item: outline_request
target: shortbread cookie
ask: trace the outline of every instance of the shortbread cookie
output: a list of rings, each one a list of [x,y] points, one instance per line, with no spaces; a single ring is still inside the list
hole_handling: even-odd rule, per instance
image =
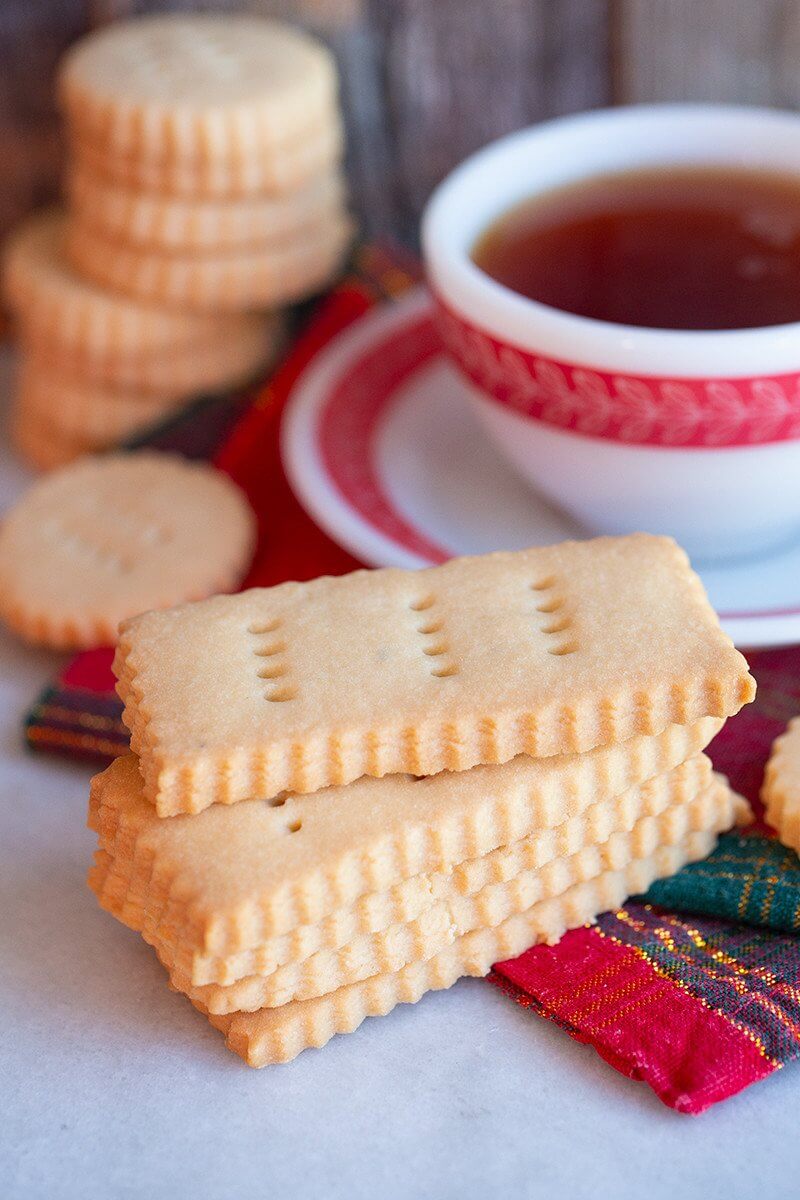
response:
[[[744,660],[724,633],[685,555],[670,539],[637,535],[454,560],[424,571],[381,570],[251,591],[127,623],[114,664],[134,752],[139,755],[147,795],[161,815],[199,811],[211,804],[288,791],[311,792],[330,784],[406,771],[420,776],[508,760],[520,753],[538,756],[577,752],[711,716],[728,716],[752,699],[755,687]]]
[[[15,400],[30,421],[56,437],[78,442],[82,440],[94,450],[108,449],[152,427],[186,403],[185,397],[131,392],[61,378],[48,368],[42,368],[33,360],[27,359],[20,364],[15,385]]]
[[[100,285],[132,295],[142,301],[186,308],[195,311],[238,311],[283,305],[309,297],[329,282],[341,268],[354,231],[351,220],[342,213],[321,227],[276,244],[272,243],[214,254],[171,255],[139,249],[102,238],[88,225],[72,221],[65,242],[72,265]]]
[[[4,517],[0,530],[0,615],[9,627],[29,641],[63,649],[114,643],[119,622],[132,613],[173,604],[176,600],[232,588],[239,582],[249,562],[255,540],[255,519],[243,495],[227,476],[207,465],[152,451],[85,459],[35,484]]]
[[[153,942],[162,962],[170,971],[171,984],[215,1013],[255,1010],[322,995],[375,974],[398,970],[409,962],[426,960],[471,929],[495,927],[508,917],[609,869],[621,869],[634,859],[653,853],[659,846],[674,844],[693,831],[706,830],[715,805],[711,795],[711,771],[708,763],[705,788],[696,793],[672,779],[648,782],[637,799],[641,814],[629,829],[617,830],[604,842],[589,841],[572,855],[549,859],[545,863],[517,871],[509,879],[485,884],[476,891],[460,894],[455,884],[445,885],[443,898],[433,901],[414,921],[396,924],[376,933],[359,936],[338,949],[322,949],[302,960],[291,959],[267,973],[252,973],[226,984],[194,985],[190,977],[176,968],[165,945]],[[649,802],[657,811],[650,815],[643,815]],[[536,857],[534,844],[529,851]]]
[[[384,891],[362,897],[362,904],[329,911],[319,923],[296,926],[289,934],[266,939],[254,947],[222,959],[188,955],[186,946],[176,939],[177,929],[158,925],[159,901],[149,890],[144,857],[137,842],[132,847],[124,827],[114,836],[112,824],[103,822],[98,842],[111,861],[104,892],[97,895],[101,905],[161,949],[176,973],[195,986],[210,982],[229,984],[252,974],[269,975],[285,963],[299,964],[324,951],[339,950],[371,935],[418,921],[437,902],[476,893],[492,885],[504,885],[525,872],[538,872],[548,864],[557,877],[563,877],[563,864],[573,855],[571,883],[596,872],[595,848],[617,834],[629,832],[643,816],[659,816],[670,805],[687,803],[710,783],[711,765],[705,755],[699,755],[614,797],[591,805],[588,809],[553,827],[532,826],[531,833],[478,857],[459,862],[446,871],[417,874]],[[236,839],[238,875],[251,879],[259,870],[258,857],[266,854],[262,841],[242,849]],[[507,764],[472,770],[501,779],[510,772]],[[202,896],[206,888],[203,865],[198,863],[198,877],[191,890]],[[399,892],[406,911],[400,917],[394,912]],[[351,852],[369,854],[369,846],[353,845]],[[231,879],[228,890],[235,891],[240,884]],[[438,813],[430,814],[435,827]],[[346,804],[346,792],[337,803]],[[384,785],[373,783],[373,791]]]
[[[256,154],[236,160],[152,160],[108,154],[97,144],[72,132],[68,142],[72,158],[79,165],[108,180],[126,188],[194,200],[232,200],[258,196],[289,197],[318,178],[340,167],[344,153],[344,136],[341,120],[337,116],[282,151],[266,155]]]
[[[104,238],[134,246],[180,254],[219,252],[272,243],[285,239],[296,240],[307,232],[330,224],[344,209],[346,190],[342,174],[334,170],[285,196],[258,196],[236,200],[190,200],[124,188],[84,168],[74,166],[67,179],[69,202],[77,220],[94,228]]]
[[[418,922],[358,941],[339,952],[325,951],[300,964],[288,963],[268,977],[252,976],[224,988],[216,984],[194,989],[178,975],[170,975],[170,984],[215,1014],[250,1011],[330,994],[332,990],[432,958],[461,936],[475,930],[495,928],[505,920],[539,903],[567,893],[572,887],[591,882],[607,870],[624,871],[630,862],[681,842],[693,832],[718,832],[729,829],[735,821],[731,804],[720,814],[719,785],[708,788],[688,804],[674,805],[659,817],[644,817],[630,833],[618,833],[602,846],[587,847],[580,857],[551,863],[543,870],[525,872],[509,882],[489,885],[475,896],[465,896],[433,906]],[[563,931],[557,928],[547,940],[557,941]]]
[[[637,737],[580,755],[534,759],[522,755],[508,764],[418,780],[398,776],[370,779],[310,796],[279,797],[277,802],[247,800],[231,811],[215,806],[193,818],[162,821],[143,797],[142,780],[132,755],[119,759],[92,780],[88,823],[115,862],[131,864],[124,892],[113,897],[122,921],[131,890],[138,896],[130,916],[151,936],[173,947],[175,962],[184,970],[213,970],[215,963],[290,934],[291,952],[299,957],[308,940],[308,928],[350,908],[344,938],[415,918],[432,897],[431,874],[447,872],[538,831],[556,828],[699,753],[722,723],[708,719],[689,726],[672,726],[656,737]],[[342,937],[335,917],[322,933],[321,945],[332,945]],[[480,879],[469,873],[463,884],[476,886],[503,876]],[[552,847],[565,854],[573,845],[559,836]],[[224,859],[215,850],[223,844],[228,848]]]
[[[767,821],[775,828],[782,843],[800,854],[800,716],[790,721],[785,732],[773,743],[771,755],[766,767],[762,795]]]
[[[62,468],[85,456],[94,452],[97,448],[90,440],[60,432],[36,414],[16,405],[10,417],[10,441],[17,455],[37,472],[49,472]]]
[[[150,354],[183,345],[202,346],[208,339],[223,339],[237,332],[242,316],[180,313],[140,303],[97,287],[70,268],[63,251],[65,219],[60,210],[47,210],[30,217],[15,230],[5,246],[3,288],[6,301],[28,332],[57,343],[86,358]]]
[[[337,75],[334,58],[322,44],[296,28],[276,21],[228,13],[165,15],[113,23],[80,40],[65,56],[59,74],[58,93],[70,124],[101,144],[106,153],[147,159],[215,161],[219,159],[247,159],[281,151],[324,121],[336,105]]]
[[[233,327],[196,345],[181,345],[138,354],[102,356],[74,351],[53,339],[31,335],[23,329],[20,339],[24,354],[38,374],[62,379],[77,393],[83,383],[89,388],[109,388],[178,399],[234,387],[249,381],[274,360],[282,338],[283,322],[280,317],[242,314],[238,328]]]
[[[353,1032],[368,1016],[386,1015],[399,1003],[416,1003],[427,991],[447,989],[463,976],[484,976],[495,962],[515,957],[537,942],[555,942],[568,930],[594,920],[603,912],[619,907],[630,895],[645,891],[655,879],[672,875],[686,863],[708,857],[716,843],[716,832],[695,832],[677,846],[661,848],[650,857],[634,861],[625,870],[606,872],[596,880],[576,885],[563,895],[534,905],[528,912],[513,916],[494,929],[474,930],[426,962],[415,962],[394,973],[378,975],[320,998],[252,1012],[208,1017],[225,1036],[227,1046],[255,1068],[290,1061],[306,1048],[323,1046],[337,1033]],[[721,788],[718,828],[726,828],[728,802]]]
[[[595,848],[621,832],[629,832],[643,816],[659,816],[669,804],[691,800],[710,780],[710,764],[702,754],[675,769],[590,808],[553,828],[535,827],[530,835],[454,866],[446,871],[418,874],[380,893],[371,893],[349,908],[336,908],[315,924],[306,924],[233,955],[221,958],[194,953],[158,924],[142,862],[136,851],[100,836],[101,853],[104,857],[104,888],[97,893],[99,904],[154,944],[176,974],[193,987],[213,983],[229,985],[249,975],[268,975],[284,964],[306,962],[314,954],[321,963],[321,951],[335,951],[383,931],[417,922],[435,903],[453,896],[472,895],[492,885],[503,885],[524,873],[548,867],[549,877],[564,879],[564,864],[570,859],[571,884],[596,872]],[[505,765],[484,769],[500,775],[508,770]],[[90,887],[96,883],[96,874],[91,873]]]

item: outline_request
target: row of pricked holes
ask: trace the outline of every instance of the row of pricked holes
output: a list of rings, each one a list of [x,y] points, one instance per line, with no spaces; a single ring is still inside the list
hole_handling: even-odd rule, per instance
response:
[[[565,615],[540,625],[541,631],[549,636],[567,631],[570,625],[569,618]],[[295,698],[297,691],[293,686],[279,686],[265,697],[269,702],[284,702]],[[444,623],[441,618],[425,621],[416,628],[424,638],[434,637],[444,629]],[[536,604],[536,612],[548,615],[558,612],[564,605],[564,598],[554,597]],[[260,657],[275,658],[286,651],[286,642],[278,640],[254,652]],[[277,663],[258,672],[259,677],[272,680],[284,677],[289,672],[285,664]],[[252,635],[261,636],[277,632],[281,625],[280,618],[261,625],[251,625],[248,630]],[[441,640],[425,645],[423,652],[427,657],[440,658],[447,654],[449,648],[446,642]],[[435,605],[435,596],[430,594],[410,603],[409,608],[413,613],[425,613]],[[574,640],[548,647],[548,653],[555,656],[563,656],[576,652],[578,648]],[[455,662],[451,661],[431,670],[432,676],[442,678],[458,674],[460,669]],[[530,589],[536,593],[552,590],[556,585],[556,578],[552,576],[532,584]]]
[[[542,622],[539,627],[542,633],[549,635],[555,635],[565,632],[570,628],[571,622],[567,614],[560,616],[554,616],[552,620]],[[558,613],[564,606],[564,598],[556,595],[548,599],[540,599],[535,611],[546,616]],[[555,656],[564,656],[576,652],[578,648],[577,642],[573,639],[548,647],[548,653]],[[530,584],[531,590],[535,593],[541,593],[554,590],[558,582],[554,575]]]
[[[62,548],[89,556],[98,565],[120,574],[129,574],[136,567],[136,556],[129,554],[124,555],[109,549],[100,542],[98,533],[91,538],[65,525],[56,517],[47,522],[45,527]],[[147,546],[158,546],[168,543],[172,537],[172,530],[152,522],[136,529],[136,541]],[[90,519],[105,515],[105,510],[101,511],[94,504],[84,505],[78,511]]]
[[[124,575],[128,573],[135,567],[135,559],[130,556],[124,556],[109,549],[62,524],[57,518],[46,523],[45,529],[57,541],[60,548],[89,557],[97,565]]]
[[[566,631],[571,623],[568,616],[564,614],[540,625],[541,631],[548,635],[555,635]],[[548,615],[557,613],[565,605],[562,597],[555,596],[548,599],[543,599],[536,606],[536,612]],[[548,647],[548,653],[555,656],[563,656],[576,652],[578,647],[574,639]],[[418,626],[418,632],[424,636],[431,636],[442,631],[444,623],[440,618],[431,622]],[[411,603],[409,607],[414,612],[425,612],[434,606],[436,597],[429,595],[421,599]],[[531,584],[531,590],[538,593],[552,590],[556,586],[557,580],[553,575],[545,579]],[[428,656],[437,657],[448,653],[448,645],[444,642],[439,642],[422,651]],[[453,675],[459,672],[458,666],[451,662],[447,667],[432,671],[433,675],[441,677]]]
[[[146,546],[156,546],[168,544],[174,537],[174,529],[169,525],[152,517],[148,520],[140,514],[136,516],[125,509],[110,507],[108,503],[100,501],[88,491],[77,506],[75,513],[76,517],[84,516],[95,525],[110,520],[114,521],[117,535]],[[73,536],[83,544],[85,548],[99,554],[109,553],[110,557],[117,557],[96,544],[94,532],[91,539],[67,529],[68,536]],[[57,517],[53,524],[59,524]]]
[[[417,626],[417,630],[423,638],[434,637],[444,629],[444,621],[438,617],[427,621],[423,618],[423,623]],[[444,640],[434,641],[423,645],[423,654],[432,658],[440,658],[448,653],[448,645]],[[455,662],[451,661],[440,666],[432,666],[431,675],[438,678],[444,678],[457,675],[460,669]],[[411,602],[409,606],[410,610],[415,613],[425,613],[435,605],[435,597],[429,594],[421,599]]]
[[[258,677],[270,681],[283,679],[288,673],[288,667],[285,662],[278,661],[280,655],[286,652],[286,642],[279,638],[270,642],[264,646],[253,650],[257,657],[277,660],[258,670]],[[288,702],[297,696],[297,688],[292,685],[276,683],[264,693],[266,700],[272,703]],[[249,627],[248,632],[255,636],[265,636],[276,633],[280,628],[282,623],[279,618],[263,624],[254,624]]]

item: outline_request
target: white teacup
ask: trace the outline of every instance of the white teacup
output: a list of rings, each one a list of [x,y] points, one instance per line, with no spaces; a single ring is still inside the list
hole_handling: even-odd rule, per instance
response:
[[[485,428],[509,461],[541,492],[596,532],[623,533],[638,530],[672,534],[694,557],[722,558],[762,552],[800,534],[800,324],[717,332],[673,331],[619,325],[575,316],[528,299],[500,285],[474,264],[470,254],[479,235],[512,206],[538,193],[600,173],[664,165],[693,165],[750,167],[800,175],[800,116],[771,110],[698,105],[667,105],[612,109],[565,118],[508,136],[474,155],[452,173],[434,193],[423,219],[423,243],[430,285],[437,300],[447,349],[466,377],[472,399]]]

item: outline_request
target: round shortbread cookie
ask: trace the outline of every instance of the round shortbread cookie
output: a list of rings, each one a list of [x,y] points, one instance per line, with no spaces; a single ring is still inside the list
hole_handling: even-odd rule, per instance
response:
[[[790,721],[785,732],[774,742],[769,760],[766,767],[761,796],[764,803],[767,821],[775,828],[782,843],[800,854],[800,715]]]
[[[228,13],[215,15],[173,14],[113,23],[79,41],[65,56],[59,75],[59,95],[70,122],[101,143],[109,153],[159,159],[209,160],[252,157],[303,137],[336,105],[337,73],[333,56],[320,42],[297,29],[274,20]]]
[[[349,218],[344,216],[328,225],[293,242],[215,255],[174,256],[139,250],[107,241],[85,225],[71,224],[67,236],[67,252],[75,268],[105,287],[122,291],[146,301],[198,311],[243,311],[289,304],[307,298],[327,285],[342,267],[354,230]]]
[[[210,339],[234,336],[241,317],[176,312],[141,303],[98,287],[74,271],[64,255],[65,215],[58,210],[45,210],[24,221],[11,236],[5,248],[3,280],[5,297],[9,306],[30,329],[35,328],[42,337],[50,337],[84,355],[108,356],[157,352],[180,345],[201,345]]]
[[[336,218],[345,204],[346,190],[342,174],[332,171],[287,196],[243,198],[236,200],[192,201],[124,188],[87,169],[76,166],[68,173],[67,188],[71,208],[77,220],[88,224],[109,240],[120,240],[130,245],[162,249],[171,253],[216,252],[291,238]]]
[[[62,374],[38,363],[35,359],[26,358],[20,365],[16,380],[15,401],[21,417],[30,422],[32,428],[40,427],[47,436],[99,450],[110,448],[153,427],[177,410],[186,402],[184,396],[145,394],[66,380]]]
[[[281,343],[284,323],[281,317],[246,314],[238,327],[233,327],[226,338],[215,336],[196,346],[179,345],[162,351],[136,355],[97,356],[77,353],[55,340],[27,330],[24,321],[20,322],[20,339],[25,355],[44,369],[63,378],[74,386],[103,386],[176,399],[235,387],[247,382],[273,361]]]
[[[287,196],[338,167],[343,157],[344,137],[340,119],[335,117],[306,137],[280,152],[269,155],[253,154],[243,159],[187,162],[171,160],[153,161],[127,156],[109,154],[95,142],[68,129],[68,140],[73,160],[96,175],[128,188],[190,199],[230,199],[258,196]]]
[[[120,621],[146,609],[161,608],[236,587],[248,564],[255,543],[255,518],[242,493],[227,476],[207,464],[190,462],[176,456],[146,451],[86,458],[37,482],[5,516],[0,531],[0,618],[27,641],[59,648],[75,648],[114,643]]]

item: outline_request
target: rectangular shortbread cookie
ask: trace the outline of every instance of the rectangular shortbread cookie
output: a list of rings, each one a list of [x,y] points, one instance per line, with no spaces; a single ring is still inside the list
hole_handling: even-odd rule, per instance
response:
[[[210,983],[229,984],[251,974],[268,975],[285,963],[301,963],[323,951],[349,946],[358,938],[417,921],[434,903],[449,894],[471,895],[490,884],[501,884],[520,874],[574,856],[575,882],[582,878],[581,871],[594,871],[595,846],[604,845],[614,833],[629,831],[642,816],[656,816],[675,800],[692,797],[708,782],[710,763],[702,754],[671,771],[591,807],[553,828],[537,828],[531,835],[454,865],[446,871],[418,874],[382,892],[370,893],[354,906],[335,909],[318,923],[300,925],[287,933],[268,938],[257,945],[225,957],[198,954],[170,936],[156,923],[147,890],[147,880],[137,873],[135,858],[115,857],[114,846],[100,837],[101,857],[112,865],[103,874],[103,889],[96,887],[96,872],[90,872],[89,884],[97,893],[100,904],[127,925],[143,933],[145,939],[162,948],[166,961],[195,987]]]
[[[659,847],[677,844],[692,832],[707,830],[717,814],[719,789],[711,786],[710,764],[702,776],[706,786],[697,792],[697,780],[674,778],[682,769],[644,784],[638,801],[642,816],[598,844],[588,842],[573,854],[548,860],[542,865],[520,869],[507,880],[485,884],[472,891],[462,892],[456,880],[444,886],[443,893],[416,920],[388,927],[379,933],[364,935],[338,949],[323,949],[302,961],[290,960],[267,974],[253,973],[227,985],[213,984],[196,986],[176,968],[166,947],[154,941],[154,947],[170,974],[170,983],[215,1014],[280,1006],[292,1001],[310,999],[373,976],[398,970],[413,961],[426,961],[462,935],[478,928],[493,928],[511,916],[601,874],[605,870],[621,870],[632,861],[653,854]],[[650,804],[656,811],[645,813]]]
[[[744,660],[723,631],[686,556],[670,539],[636,535],[460,559],[424,571],[380,570],[250,591],[141,615],[123,624],[115,662],[119,690],[144,779],[145,795],[162,815],[197,812],[210,805],[347,783],[361,776],[408,772],[420,776],[507,761],[520,753],[537,757],[579,752],[709,716],[730,716],[753,697],[755,687]]]
[[[369,974],[396,969],[399,957],[409,947],[419,957],[419,946],[434,936],[446,936],[454,919],[442,906],[457,897],[471,897],[471,909],[480,908],[479,923],[496,924],[508,914],[505,909],[510,893],[503,890],[513,880],[513,894],[518,897],[531,886],[544,887],[548,895],[643,853],[643,838],[651,838],[650,850],[669,837],[676,840],[683,825],[665,814],[666,810],[694,799],[711,781],[711,764],[705,755],[700,755],[613,798],[592,805],[582,813],[553,828],[536,828],[529,836],[454,865],[450,870],[413,876],[419,901],[410,914],[394,917],[391,892],[373,893],[371,912],[376,918],[372,928],[363,929],[354,908],[340,908],[315,925],[307,925],[232,956],[196,961],[148,920],[148,906],[130,859],[115,856],[113,848],[100,837],[100,867],[90,871],[89,882],[103,908],[153,943],[172,972],[172,981],[181,991],[210,984],[232,985],[249,976],[269,976],[271,989],[282,994],[287,986],[333,988],[330,973],[379,960]],[[267,999],[265,990],[255,1007],[283,1003],[289,998]],[[251,1007],[237,1001],[234,1008]]]
[[[494,929],[472,931],[426,962],[414,962],[395,973],[378,975],[325,996],[250,1013],[208,1017],[224,1034],[229,1048],[254,1067],[290,1061],[306,1048],[323,1046],[336,1034],[354,1031],[368,1016],[385,1015],[400,1003],[416,1003],[427,991],[448,988],[464,975],[484,976],[495,962],[514,957],[538,941],[554,941],[568,930],[595,919],[600,913],[619,907],[631,895],[646,891],[655,879],[671,875],[687,862],[706,858],[716,845],[716,833],[729,827],[735,818],[735,806],[727,789],[720,788],[718,816],[712,831],[692,833],[678,846],[663,847],[648,858],[634,861],[625,870],[608,872],[594,880],[577,885],[562,896],[536,904],[527,913],[517,914]]]
[[[428,873],[450,871],[455,865],[564,822],[654,776],[670,770],[704,748],[721,726],[719,720],[708,718],[689,726],[671,726],[656,737],[641,736],[583,754],[537,759],[520,756],[508,763],[416,780],[405,776],[365,779],[311,796],[288,796],[280,803],[252,799],[228,809],[215,806],[196,816],[161,820],[143,797],[141,777],[134,757],[120,758],[92,781],[89,823],[118,863],[130,863],[131,883],[144,909],[144,928],[156,939],[176,947],[176,954],[224,959],[328,918],[339,909],[356,908],[352,918],[362,933],[371,931],[384,912],[391,922],[413,919],[415,907],[429,900]]]

